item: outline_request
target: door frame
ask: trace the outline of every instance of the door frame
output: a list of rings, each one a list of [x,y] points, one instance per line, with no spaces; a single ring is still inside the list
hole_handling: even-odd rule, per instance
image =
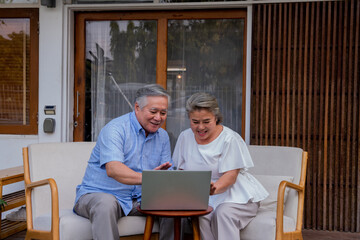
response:
[[[156,83],[162,86],[166,89],[167,73],[167,22],[170,18],[171,20],[192,19],[230,19],[239,18],[244,19],[244,23],[243,70],[243,76],[242,118],[241,134],[244,138],[245,134],[246,108],[246,84],[247,36],[247,10],[243,8],[238,9],[202,10],[162,10],[156,11],[152,10],[142,11],[125,11],[97,12],[93,11],[89,12],[74,12],[75,19],[74,36],[75,49],[74,74],[74,106],[73,121],[74,125],[73,132],[73,141],[84,141],[84,129],[85,97],[86,66],[85,61],[85,22],[89,20],[111,20],[157,20],[157,52],[156,75]]]

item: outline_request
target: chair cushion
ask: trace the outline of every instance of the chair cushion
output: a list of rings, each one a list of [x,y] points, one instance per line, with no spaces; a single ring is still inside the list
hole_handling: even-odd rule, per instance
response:
[[[265,199],[260,202],[260,208],[263,208],[272,211],[276,211],[277,207],[277,200],[278,188],[281,181],[285,180],[291,182],[295,179],[291,176],[282,176],[262,175],[254,175],[254,176],[264,187],[269,193],[269,196]],[[285,205],[287,199],[288,193],[290,189],[286,187],[285,191],[284,202]]]
[[[70,209],[62,210],[59,212],[60,217],[60,240],[86,239],[92,239],[91,228],[91,224],[89,220],[76,214]],[[127,216],[119,219],[118,223],[118,227],[120,236],[127,236],[132,235],[143,234],[145,226],[146,221],[146,217],[138,216]],[[51,224],[51,219],[49,215],[38,216],[34,221],[34,228],[40,230],[44,230],[49,231]],[[154,222],[153,232],[159,232],[159,227],[158,222]]]
[[[276,212],[263,209],[259,209],[257,215],[240,233],[240,239],[253,240],[274,240],[276,232]],[[295,220],[289,217],[284,216],[284,232],[295,230]]]

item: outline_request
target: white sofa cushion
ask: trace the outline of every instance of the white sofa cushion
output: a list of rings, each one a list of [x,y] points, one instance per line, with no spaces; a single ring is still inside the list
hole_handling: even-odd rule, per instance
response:
[[[259,209],[259,210],[256,216],[240,233],[240,239],[253,240],[274,240],[276,232],[276,212],[263,209]],[[284,231],[291,231],[295,230],[295,223],[294,219],[290,218],[291,217],[284,216],[283,221],[284,219]]]
[[[281,181],[285,180],[291,182],[295,179],[291,176],[283,176],[263,175],[254,175],[254,176],[264,187],[269,193],[269,195],[267,198],[260,202],[260,208],[263,208],[272,211],[276,211],[277,207],[277,202],[278,188]],[[285,205],[287,199],[288,193],[290,189],[286,187],[285,191],[284,202]]]
[[[91,228],[91,224],[89,220],[76,214],[70,209],[60,210],[60,240],[79,240],[92,239]],[[127,236],[132,235],[143,234],[146,222],[146,218],[142,216],[128,216],[120,218],[118,222],[118,227],[120,236]],[[45,230],[50,231],[51,219],[49,215],[38,216],[34,221],[34,228],[40,230]],[[159,232],[159,226],[157,221],[154,222],[153,232]]]

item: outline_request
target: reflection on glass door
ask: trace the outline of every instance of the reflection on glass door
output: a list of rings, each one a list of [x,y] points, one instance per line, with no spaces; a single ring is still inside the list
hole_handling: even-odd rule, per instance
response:
[[[171,138],[173,147],[180,132],[190,126],[185,109],[185,103],[189,96],[196,92],[207,92],[216,96],[219,102],[221,112],[224,116],[224,120],[223,124],[240,133],[242,120],[242,97],[243,77],[244,19],[198,19],[194,20],[168,20],[167,84],[167,88],[170,93],[173,100],[169,112],[167,124],[167,130]]]
[[[95,141],[102,127],[112,119],[131,111],[134,103],[136,90],[143,85],[156,82],[156,39],[157,25],[156,21],[150,20],[146,21],[134,20],[124,20],[120,21],[86,21],[86,89],[85,94],[86,98],[85,125],[85,140]]]

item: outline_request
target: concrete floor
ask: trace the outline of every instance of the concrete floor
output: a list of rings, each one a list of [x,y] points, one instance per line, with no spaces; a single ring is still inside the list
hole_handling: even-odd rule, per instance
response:
[[[303,240],[360,240],[360,233],[339,232],[329,231],[309,230],[303,230]],[[3,239],[6,240],[23,240],[25,237],[26,231],[23,231]]]

